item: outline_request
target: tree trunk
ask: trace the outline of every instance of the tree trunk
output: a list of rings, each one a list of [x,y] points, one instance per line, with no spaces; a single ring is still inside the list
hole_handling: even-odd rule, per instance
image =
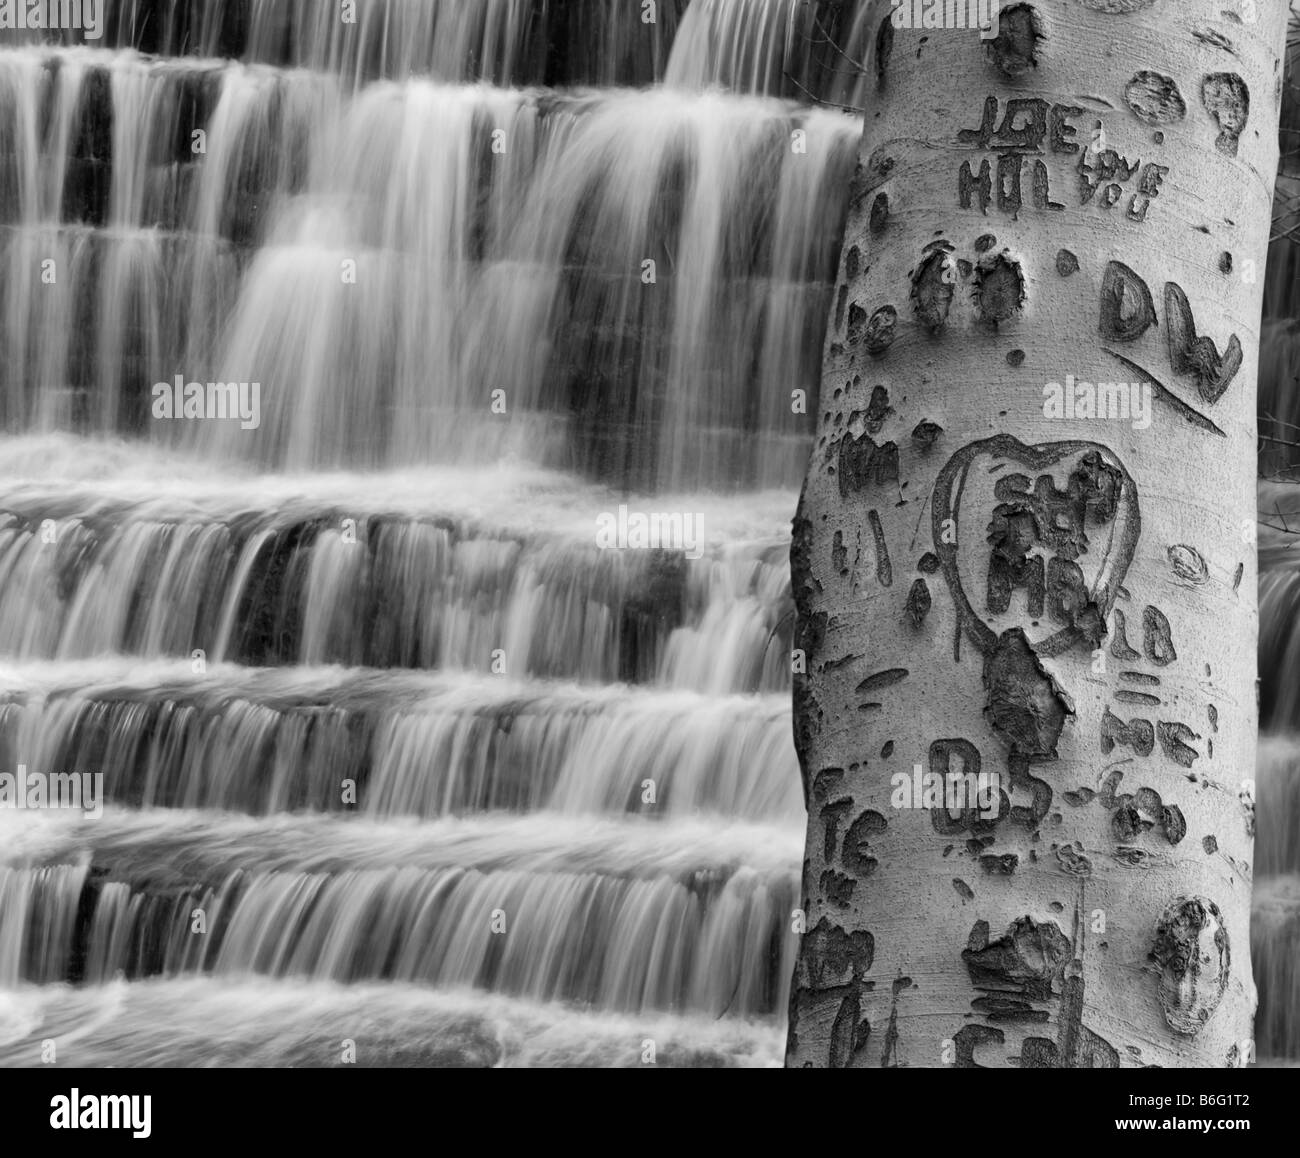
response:
[[[805,926],[791,999],[787,1063],[796,1066],[1223,1067],[1249,1063],[1255,992],[1248,961],[1256,730],[1255,375],[1280,102],[1286,6],[1281,0],[1050,0],[1002,7],[995,37],[953,25],[959,4],[881,2],[870,69],[878,90],[867,117],[827,341],[816,440],[793,530],[795,733],[810,816],[803,876]]]

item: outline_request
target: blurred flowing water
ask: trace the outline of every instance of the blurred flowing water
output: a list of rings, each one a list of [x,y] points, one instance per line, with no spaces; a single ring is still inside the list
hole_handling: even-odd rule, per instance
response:
[[[861,120],[811,100],[864,108],[871,95],[827,37],[859,59],[869,40],[859,4],[773,0],[665,0],[651,25],[629,0],[360,0],[352,27],[317,0],[136,0],[115,5],[103,40],[9,35],[0,49],[0,392],[0,770],[104,774],[104,816],[0,810],[0,1063],[35,1064],[48,1037],[67,1065],[330,1065],[353,1037],[361,1064],[638,1065],[653,1040],[658,1065],[775,1064],[781,1057],[803,831],[798,771],[790,738],[788,528],[807,449],[791,392],[816,393],[821,348]],[[1263,692],[1271,733],[1262,746],[1256,942],[1262,1055],[1300,1058],[1300,739],[1300,702],[1285,672],[1300,593],[1287,532],[1263,529]],[[153,418],[151,387],[182,380],[261,383],[259,424]],[[1295,274],[1271,267],[1260,409],[1295,407]],[[619,506],[702,516],[703,549],[600,550],[595,520]],[[1289,488],[1265,486],[1261,506],[1287,509]]]

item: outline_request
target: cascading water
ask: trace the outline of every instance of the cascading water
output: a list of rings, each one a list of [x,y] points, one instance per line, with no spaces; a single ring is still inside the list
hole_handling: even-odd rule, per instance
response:
[[[367,0],[349,29],[313,0],[137,0],[115,6],[103,41],[0,44],[0,247],[10,275],[0,290],[0,770],[102,774],[101,813],[0,811],[0,1063],[30,1065],[53,1036],[67,1065],[327,1065],[358,1014],[386,1064],[638,1064],[647,1037],[664,1065],[765,1064],[780,1056],[804,825],[790,735],[788,525],[807,448],[797,398],[810,410],[860,121],[808,101],[864,106],[871,91],[845,62],[866,52],[861,5],[780,0],[660,0],[653,25],[624,0]],[[1277,731],[1261,754],[1258,943],[1262,1053],[1297,1057],[1300,763],[1300,700],[1265,667],[1264,699]],[[703,549],[601,550],[595,521],[620,506],[700,514]],[[155,417],[152,389],[181,380],[260,383],[258,423]],[[1287,654],[1294,596],[1286,537],[1265,531],[1264,646]],[[1271,321],[1264,353],[1266,396],[1285,418],[1291,330]],[[1271,294],[1274,316],[1296,318],[1298,302]]]

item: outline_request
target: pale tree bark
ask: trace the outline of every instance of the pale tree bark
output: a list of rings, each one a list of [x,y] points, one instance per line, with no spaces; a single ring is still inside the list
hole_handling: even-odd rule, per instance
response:
[[[797,606],[795,728],[809,810],[802,941],[791,999],[787,1063],[796,1066],[1240,1066],[1253,1058],[1249,937],[1256,726],[1255,384],[1264,264],[1276,163],[1286,5],[1282,0],[1048,0],[1002,7],[996,40],[962,28],[901,28],[881,0],[871,69],[877,93],[869,108],[826,346],[816,440],[794,528],[792,571]],[[928,774],[984,774],[997,784],[948,778],[941,798]]]

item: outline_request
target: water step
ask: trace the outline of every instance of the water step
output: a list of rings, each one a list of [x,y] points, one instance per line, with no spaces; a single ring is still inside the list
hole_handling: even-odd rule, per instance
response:
[[[5,948],[0,984],[103,983],[122,973],[128,979],[202,972],[228,977],[260,975],[334,981],[389,980],[443,987],[466,986],[625,1011],[693,1009],[713,1014],[770,1015],[783,1009],[796,939],[789,926],[799,887],[793,872],[772,879],[742,868],[720,880],[701,872],[682,882],[663,875],[641,879],[587,872],[493,871],[405,867],[322,873],[237,869],[202,886],[133,885],[84,865],[0,870],[0,945]]]
[[[452,667],[591,681],[643,681],[718,693],[786,688],[791,623],[785,523],[793,498],[777,494],[755,503],[686,499],[624,500],[565,478],[529,472],[294,479],[234,478],[224,488],[189,477],[112,479],[107,472],[96,492],[67,480],[5,485],[0,491],[0,654],[17,659],[88,657],[116,652],[152,657],[193,655],[252,664],[329,663],[383,667]],[[632,513],[672,515],[687,547],[604,549],[597,542],[602,517],[615,528],[621,501]]]
[[[87,987],[52,986],[0,993],[0,1067],[40,1065],[44,1041],[56,1040],[58,1065],[81,1067],[323,1067],[343,1064],[344,1039],[356,1044],[355,1065],[364,1067],[549,1066],[619,1067],[777,1066],[784,1052],[784,1027],[771,1019],[614,1013],[463,989],[444,992],[402,983],[338,985],[326,982],[186,977]]]
[[[677,817],[702,811],[729,817],[798,822],[802,809],[798,768],[791,740],[789,695],[717,696],[623,686],[577,686],[483,676],[334,668],[252,669],[226,664],[196,675],[187,662],[100,661],[0,667],[0,768],[50,774],[102,774],[106,801],[146,807],[227,809],[258,814],[307,809],[380,817],[461,814],[493,809]]]

